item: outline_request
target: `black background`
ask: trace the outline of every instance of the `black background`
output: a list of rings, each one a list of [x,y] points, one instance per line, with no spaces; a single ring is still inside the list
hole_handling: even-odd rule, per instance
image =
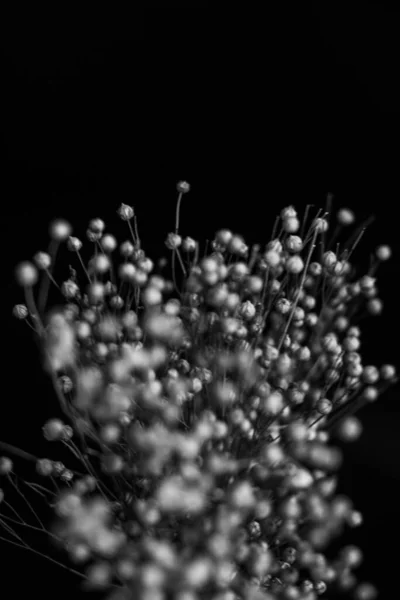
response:
[[[131,13],[94,11],[90,14],[35,9],[1,15],[2,70],[1,157],[1,254],[4,264],[2,327],[3,335],[1,439],[43,456],[49,449],[40,438],[40,425],[55,412],[52,391],[39,367],[30,333],[10,317],[12,304],[23,299],[12,283],[13,265],[45,247],[48,221],[57,215],[68,218],[82,235],[88,218],[101,215],[112,228],[119,202],[134,204],[144,245],[152,257],[161,252],[166,234],[173,229],[176,180],[187,179],[193,187],[182,208],[182,234],[205,239],[222,225],[244,234],[251,241],[267,241],[275,214],[286,204],[323,206],[327,192],[334,193],[337,206],[350,206],[361,219],[374,213],[378,219],[365,236],[359,259],[379,242],[391,244],[395,258],[382,268],[381,295],[385,302],[385,315],[371,324],[364,336],[364,353],[369,363],[398,362],[399,210],[399,40],[400,10],[394,2],[310,2],[296,8],[287,3],[265,12],[204,2],[134,4]],[[364,433],[359,441],[347,448],[341,486],[365,515],[365,525],[348,539],[361,543],[366,555],[362,573],[382,588],[381,598],[389,598],[398,585],[396,545],[398,537],[399,429],[398,389],[394,389],[363,413]],[[1,544],[3,597],[10,598],[30,591],[48,598],[77,589],[74,577],[34,556]]]

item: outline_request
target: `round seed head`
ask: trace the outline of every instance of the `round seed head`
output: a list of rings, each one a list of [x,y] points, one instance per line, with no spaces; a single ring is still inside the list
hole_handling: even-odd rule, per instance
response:
[[[189,192],[190,190],[190,184],[186,181],[179,181],[177,184],[177,191],[180,193],[184,194]]]
[[[127,221],[132,219],[134,215],[134,211],[132,207],[126,204],[121,203],[120,207],[117,211],[118,214],[122,220]]]
[[[382,245],[376,248],[376,255],[379,260],[381,261],[385,261],[391,258],[392,252],[390,246],[386,245]]]
[[[341,225],[346,226],[353,224],[355,220],[355,217],[354,212],[347,208],[343,208],[338,211],[337,216],[337,220]]]
[[[62,219],[56,219],[51,222],[49,229],[49,234],[52,239],[59,242],[64,241],[68,239],[72,231],[72,227],[66,220]]]
[[[18,304],[13,307],[13,316],[21,320],[22,320],[28,317],[29,313],[28,309],[27,309],[26,305],[22,304]]]
[[[90,220],[89,225],[89,230],[94,233],[97,234],[102,234],[105,228],[105,224],[103,220],[99,218],[95,218]]]
[[[33,258],[34,262],[38,268],[38,269],[45,270],[49,268],[51,264],[51,258],[49,254],[44,252],[37,252],[34,256]]]
[[[38,277],[38,273],[37,268],[30,262],[26,261],[21,263],[17,266],[15,274],[16,278],[18,284],[24,287],[31,287],[37,283]]]
[[[82,247],[82,243],[78,238],[73,236],[69,236],[67,243],[67,246],[68,250],[78,252]]]

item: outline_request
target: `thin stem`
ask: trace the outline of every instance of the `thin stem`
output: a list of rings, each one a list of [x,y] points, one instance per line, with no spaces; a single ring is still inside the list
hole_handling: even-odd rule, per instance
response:
[[[57,288],[60,289],[58,285],[53,278],[52,273],[57,253],[60,243],[56,240],[51,240],[48,250],[48,255],[49,253],[51,261],[50,264],[50,269],[44,269],[48,277],[43,277],[40,288],[39,292],[38,305],[40,312],[43,313],[48,297],[50,282],[54,283]]]
[[[80,253],[79,251],[76,251],[78,258],[86,276],[90,284],[92,281],[88,272],[85,266]]]
[[[12,527],[8,526],[0,517],[0,522],[4,529],[11,535],[20,541],[23,546],[24,547],[28,547],[27,543],[14,531]],[[4,539],[6,538],[1,538],[0,536],[0,539]],[[6,540],[4,541],[8,541],[10,540]]]
[[[0,535],[0,540],[4,541],[20,548],[29,550],[35,554],[42,557],[59,566],[75,574],[84,579],[88,579],[86,575],[60,562],[37,550],[33,548],[24,542],[20,543],[14,542]]]
[[[4,500],[3,499],[3,504],[4,504],[12,511],[14,515],[18,517],[20,525],[21,524],[25,523],[19,514],[13,507],[11,504]]]
[[[62,542],[62,540],[59,536],[39,527],[30,524],[24,521],[18,521],[1,513],[0,514],[0,521],[3,519],[12,523],[19,525],[21,525],[32,530],[40,532],[45,533],[56,540],[58,542]]]
[[[42,529],[45,530],[44,524],[43,523],[31,505],[22,492],[21,492],[16,483],[15,483],[10,475],[6,476],[10,482],[13,486],[14,488],[24,501],[27,506],[28,506],[32,513],[34,515]]]
[[[179,250],[179,248],[177,248],[176,252],[183,272],[185,277],[186,277],[187,274],[186,269],[183,262],[181,254]]]
[[[274,239],[275,239],[277,228],[278,230],[279,220],[280,222],[280,217],[278,214],[275,220],[271,236],[272,241]]]
[[[140,248],[141,243],[140,238],[138,232],[137,219],[135,214],[134,217],[134,225],[135,233],[137,241],[137,244]]]
[[[130,221],[128,219],[127,223],[133,240],[135,247],[137,244],[137,240],[133,231]]]
[[[175,234],[177,234],[179,229],[180,211],[181,202],[183,194],[184,193],[180,192],[178,198],[176,208],[175,227]]]
[[[31,454],[20,449],[12,445],[2,441],[0,441],[0,448],[1,448],[19,457],[33,462],[37,462],[38,458],[32,454]]]
[[[30,322],[26,319],[25,318],[25,322],[30,329],[36,333],[37,333],[37,331],[34,326],[33,327],[31,323],[28,323]]]
[[[310,209],[315,205],[307,205],[305,211],[302,224],[300,233],[300,237],[303,238],[304,233]]]
[[[172,255],[172,278],[174,286],[175,289],[178,294],[179,292],[177,285],[176,278],[175,263],[176,251],[174,248]]]
[[[89,461],[85,459],[85,458],[82,454],[79,449],[72,440],[70,440],[64,444],[75,454],[75,455],[83,464],[91,476],[95,478],[99,492],[103,495],[104,499],[108,500],[106,493],[103,491],[102,486],[106,492],[111,496],[115,498],[114,494],[111,491],[107,486],[100,481],[94,469],[91,465]]]
[[[370,224],[374,222],[375,216],[373,215],[367,219],[356,231],[352,237],[348,242],[348,246],[355,240],[349,252],[346,248],[343,252],[341,258],[348,261],[350,258],[356,247],[359,243],[367,228]]]
[[[33,320],[35,329],[41,338],[44,333],[44,327],[39,314],[34,298],[33,294],[32,287],[24,286],[24,292],[26,304]]]
[[[25,481],[24,483],[30,488],[38,494],[40,495],[47,500],[47,499],[46,495],[42,492],[45,492],[53,496],[55,496],[55,492],[44,487],[39,484],[34,483]]]

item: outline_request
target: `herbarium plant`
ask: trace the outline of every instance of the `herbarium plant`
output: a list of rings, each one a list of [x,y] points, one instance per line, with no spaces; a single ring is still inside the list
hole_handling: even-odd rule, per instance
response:
[[[156,266],[142,248],[134,208],[123,203],[116,212],[127,225],[128,240],[118,242],[99,217],[90,221],[86,234],[93,253],[87,265],[81,256],[82,241],[72,235],[72,226],[62,219],[50,223],[50,248],[16,267],[17,280],[24,290],[25,302],[14,307],[14,315],[34,328],[43,356],[43,365],[52,380],[65,419],[51,418],[42,427],[45,439],[63,443],[80,470],[49,458],[35,459],[39,483],[30,484],[30,491],[42,494],[54,508],[54,525],[49,534],[90,588],[102,589],[113,600],[313,600],[321,595],[351,590],[358,600],[371,600],[377,596],[372,583],[358,583],[354,572],[363,558],[357,546],[346,546],[332,559],[323,551],[344,528],[361,525],[362,517],[349,498],[335,493],[342,456],[333,439],[352,440],[360,436],[361,424],[354,414],[363,404],[374,402],[397,379],[394,365],[363,365],[359,316],[382,313],[375,275],[380,263],[390,258],[390,247],[378,246],[368,272],[359,274],[349,260],[366,227],[355,229],[346,244],[336,244],[344,228],[353,228],[354,214],[347,208],[337,212],[335,233],[329,233],[330,211],[311,216],[309,206],[301,220],[294,206],[285,208],[277,219],[269,242],[249,248],[243,237],[227,229],[217,231],[210,252],[202,255],[197,240],[179,235],[180,204],[190,185],[182,180],[179,184],[175,231],[168,234],[165,244],[171,254],[171,276],[164,275],[168,262],[162,258]],[[15,528],[22,523],[8,498],[16,486],[12,460],[4,455],[0,467],[4,481],[0,521],[11,542],[24,544]],[[62,243],[72,255],[69,278],[58,284],[54,276],[55,255]],[[63,296],[64,304],[54,310],[47,306],[50,284]],[[2,450],[29,457],[27,453],[2,442]]]

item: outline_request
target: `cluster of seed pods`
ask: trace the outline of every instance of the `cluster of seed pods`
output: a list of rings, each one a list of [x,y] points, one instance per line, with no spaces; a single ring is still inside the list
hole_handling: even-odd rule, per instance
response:
[[[167,236],[165,244],[171,254],[172,276],[165,276],[166,260],[155,265],[141,246],[134,209],[122,203],[117,215],[127,223],[129,238],[119,243],[99,218],[90,221],[86,239],[94,251],[87,265],[80,254],[82,243],[63,219],[51,223],[51,252],[37,252],[32,261],[17,265],[16,278],[25,291],[25,303],[14,307],[14,316],[31,324],[40,340],[45,368],[50,375],[66,419],[52,418],[42,427],[46,440],[64,443],[80,462],[80,472],[48,458],[37,460],[36,468],[40,478],[56,478],[64,485],[55,500],[55,524],[52,533],[85,575],[86,585],[106,590],[114,600],[313,600],[323,594],[351,591],[358,600],[373,600],[377,592],[371,583],[358,582],[354,571],[362,561],[362,552],[357,546],[345,546],[336,557],[328,559],[323,550],[346,528],[361,525],[362,517],[349,498],[335,493],[342,455],[334,443],[335,437],[351,441],[359,436],[362,424],[354,414],[363,404],[374,402],[397,379],[394,365],[363,365],[359,316],[382,313],[375,275],[380,263],[390,258],[389,246],[378,247],[368,272],[360,274],[349,260],[364,231],[353,226],[354,214],[346,208],[337,212],[335,233],[330,234],[330,213],[305,214],[301,220],[294,206],[287,206],[278,217],[269,242],[249,248],[243,237],[227,229],[217,231],[210,252],[202,257],[198,241],[178,234],[181,199],[190,189],[189,183],[179,182],[175,230]],[[70,267],[70,277],[58,284],[53,275],[55,254],[61,244],[75,257],[78,271]],[[50,311],[46,305],[48,285],[56,286],[64,301],[62,306]],[[345,228],[352,232],[340,251],[334,242]],[[3,457],[1,472],[11,474],[12,462]]]

